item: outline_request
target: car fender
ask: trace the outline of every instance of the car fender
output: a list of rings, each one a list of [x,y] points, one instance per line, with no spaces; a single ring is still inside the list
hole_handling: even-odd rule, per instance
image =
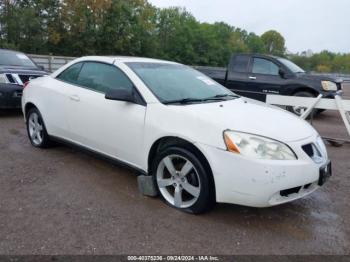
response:
[[[162,104],[158,103],[156,104],[149,104],[147,107],[147,111],[145,124],[144,147],[142,167],[146,170],[148,170],[148,159],[152,146],[160,139],[167,137],[179,138],[188,142],[195,146],[207,158],[206,154],[200,146],[200,144],[217,145],[225,150],[225,146],[223,138],[223,131],[219,127],[203,121],[193,121],[193,117],[190,116],[169,108]],[[205,135],[203,130],[205,130]]]
[[[22,111],[26,116],[27,112],[26,105],[30,104],[34,105],[39,111],[43,119],[48,132],[49,134],[50,128],[50,121],[48,121],[47,112],[47,110],[49,106],[44,100],[45,100],[45,88],[42,87],[43,81],[47,77],[42,77],[44,78],[40,78],[32,80],[28,84],[24,89],[23,91],[22,104]]]

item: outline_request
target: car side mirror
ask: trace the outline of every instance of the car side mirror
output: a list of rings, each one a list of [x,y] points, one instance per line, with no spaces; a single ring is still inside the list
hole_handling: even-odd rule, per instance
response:
[[[110,100],[121,101],[133,103],[135,102],[135,98],[133,92],[130,90],[122,88],[117,88],[119,89],[110,89],[106,92],[105,97],[105,99]]]
[[[286,73],[284,69],[280,68],[278,74],[279,72],[279,74],[281,78],[285,78]]]

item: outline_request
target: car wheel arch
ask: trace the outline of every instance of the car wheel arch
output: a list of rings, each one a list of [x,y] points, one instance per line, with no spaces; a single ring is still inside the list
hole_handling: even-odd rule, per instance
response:
[[[207,159],[203,153],[196,145],[189,141],[179,137],[169,136],[164,137],[160,138],[153,143],[149,151],[148,158],[148,174],[151,175],[152,173],[151,166],[152,168],[152,163],[154,159],[158,152],[160,152],[166,148],[173,147],[178,147],[186,149],[197,156],[202,162],[203,160],[203,164],[208,171],[210,175],[211,179],[211,184],[212,182],[214,192],[213,192],[215,197],[216,195],[216,191],[215,182],[212,170],[208,160]]]
[[[45,112],[38,107],[37,104],[36,104],[32,102],[27,102],[24,107],[24,113],[23,111],[25,120],[26,122],[28,112],[33,108],[36,108],[40,113],[46,126],[47,129],[47,121],[44,121],[48,119],[46,119],[46,115]]]
[[[302,86],[300,87],[299,87],[293,90],[292,94],[290,95],[295,95],[297,93],[302,92],[306,92],[310,93],[316,97],[319,95],[319,92],[312,88],[306,86]]]
[[[24,115],[26,119],[27,117],[27,115],[29,111],[33,108],[36,108],[40,111],[34,103],[29,102],[25,104],[24,109]]]

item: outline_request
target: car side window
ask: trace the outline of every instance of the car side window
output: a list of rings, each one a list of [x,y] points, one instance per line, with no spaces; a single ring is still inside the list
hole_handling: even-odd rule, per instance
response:
[[[132,90],[134,87],[132,83],[126,75],[119,69],[113,65],[103,64],[105,63],[91,62],[85,62],[81,70],[77,80],[77,84],[93,90],[98,92],[105,93],[110,89],[127,89]]]
[[[279,67],[274,63],[266,59],[260,58],[254,58],[253,64],[252,73],[258,74],[275,75],[279,75]]]
[[[69,83],[76,84],[79,73],[83,64],[82,62],[78,63],[77,63],[71,66],[65,70],[59,75],[56,78]]]
[[[249,57],[244,55],[237,55],[235,58],[235,62],[234,60],[232,71],[240,73],[247,73],[247,69],[249,60]]]

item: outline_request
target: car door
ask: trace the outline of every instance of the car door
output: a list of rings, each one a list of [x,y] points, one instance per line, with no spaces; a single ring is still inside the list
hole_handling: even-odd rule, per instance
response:
[[[284,85],[285,80],[280,76],[279,71],[280,67],[270,59],[258,57],[252,57],[252,60],[250,64],[249,74],[247,86],[247,89],[251,90],[255,92],[255,99],[265,102],[267,94],[279,94],[283,85]]]
[[[247,90],[248,72],[249,60],[249,56],[247,55],[237,55],[232,58],[229,64],[228,69],[226,84],[226,87],[236,93],[243,96],[250,97],[251,93]]]
[[[72,140],[80,144],[93,150],[118,159],[137,167],[141,167],[141,155],[137,153],[143,145],[144,127],[144,122],[146,111],[146,105],[120,101],[113,101],[105,99],[105,94],[108,89],[124,88],[132,90],[136,95],[140,96],[130,79],[118,68],[115,65],[97,62],[84,62],[77,80],[77,85],[72,87],[69,95],[70,99],[69,108],[69,124]]]

